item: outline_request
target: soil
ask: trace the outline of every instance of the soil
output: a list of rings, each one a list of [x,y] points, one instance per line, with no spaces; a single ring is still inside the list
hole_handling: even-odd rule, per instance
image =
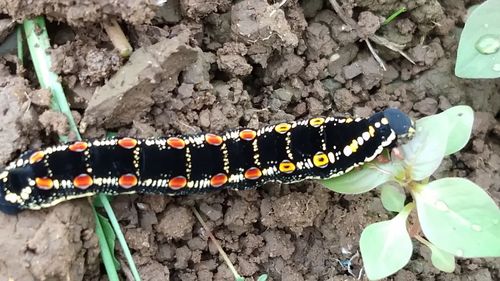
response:
[[[80,128],[85,138],[103,137],[110,130],[121,136],[149,137],[210,131],[215,133],[241,126],[255,128],[267,124],[321,115],[342,114],[365,116],[389,106],[397,107],[416,118],[436,113],[458,104],[469,104],[476,112],[472,139],[465,149],[444,161],[435,177],[458,176],[469,178],[484,188],[498,204],[500,200],[500,80],[467,80],[454,77],[453,70],[458,39],[466,17],[466,8],[478,1],[436,0],[414,1],[350,0],[342,6],[358,27],[347,26],[325,0],[287,0],[282,6],[262,0],[244,0],[233,3],[228,0],[178,0],[160,1],[146,0],[124,1],[78,1],[56,0],[32,1],[0,1],[1,17],[19,20],[43,13],[51,20],[48,29],[52,42],[53,70],[59,74]],[[356,280],[342,264],[356,254],[361,231],[366,225],[394,216],[384,210],[377,191],[350,196],[330,192],[314,181],[287,185],[268,184],[257,190],[220,192],[172,198],[160,196],[131,195],[114,198],[113,204],[143,280],[233,280],[233,276],[190,209],[196,207],[241,274],[250,279],[267,272],[272,280]],[[25,211],[16,216],[1,215],[0,280],[107,280],[100,261],[93,216],[87,200],[75,200],[41,211]],[[0,167],[23,151],[58,142],[56,135],[68,129],[60,114],[49,110],[50,93],[39,89],[31,63],[21,68],[10,53],[3,53],[0,59],[0,142]],[[500,280],[500,259],[458,259],[455,273],[442,273],[430,265],[429,250],[415,243],[412,261],[389,280]],[[120,58],[100,24],[109,18],[117,18],[135,50],[129,59]],[[415,61],[415,65],[381,45],[373,45],[388,68],[383,71],[362,40],[375,34],[405,46],[404,51]],[[389,24],[381,25],[383,18],[403,5],[409,10]],[[356,275],[362,266],[360,258],[353,258],[351,271]],[[117,249],[119,261],[124,265],[122,253]],[[129,276],[125,267],[123,281]]]

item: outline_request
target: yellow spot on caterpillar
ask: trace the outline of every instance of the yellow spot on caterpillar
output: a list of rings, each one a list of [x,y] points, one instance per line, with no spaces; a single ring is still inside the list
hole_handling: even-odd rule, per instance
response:
[[[287,123],[281,123],[277,125],[276,125],[274,129],[275,129],[275,131],[281,134],[283,134],[289,131],[291,127],[291,125]]]
[[[313,157],[313,162],[314,166],[321,168],[325,168],[328,165],[329,161],[328,157],[325,153],[321,152],[317,152]]]
[[[359,147],[357,141],[355,140],[353,140],[349,146],[351,149],[351,150],[353,153],[357,151]]]
[[[295,164],[291,162],[288,160],[283,160],[279,165],[279,170],[284,173],[292,173],[296,168]]]
[[[318,127],[322,125],[325,121],[325,119],[320,117],[321,118],[316,118],[310,119],[309,124],[310,122],[310,125],[314,127]]]
[[[351,118],[347,118],[345,121],[345,123],[352,123],[350,122],[355,121]]]
[[[373,126],[369,126],[369,130],[368,131],[371,137],[374,137],[375,133],[375,130]]]
[[[389,123],[387,118],[383,118],[382,117],[381,122],[383,125],[387,125]]]

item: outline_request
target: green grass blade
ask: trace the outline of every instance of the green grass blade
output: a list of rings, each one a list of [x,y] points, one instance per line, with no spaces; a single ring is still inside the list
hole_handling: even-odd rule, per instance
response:
[[[116,235],[113,230],[112,226],[107,218],[98,213],[97,212],[97,216],[102,227],[103,233],[109,247],[109,249],[114,250],[111,253],[115,266],[117,270],[120,269],[120,265],[114,254]]]
[[[116,217],[109,202],[106,195],[102,194],[98,194],[98,198],[103,206],[115,231],[116,236],[121,246],[133,276],[136,281],[140,281],[141,280],[137,269],[133,259],[130,251],[128,247],[124,236],[120,229],[117,218]]]
[[[52,104],[52,108],[63,113],[68,119],[70,129],[75,135],[77,139],[81,140],[81,138],[64,93],[62,86],[59,82],[58,75],[51,71],[51,59],[47,52],[50,47],[50,43],[46,27],[44,17],[37,17],[33,19],[25,20],[23,25],[30,53],[39,82],[42,88],[49,89],[53,95]],[[131,257],[130,252],[112,209],[106,196],[98,196],[102,204],[110,208],[105,208],[107,213],[110,218],[115,233],[119,240],[120,245],[126,255],[128,262],[136,281],[140,280],[134,261]],[[107,267],[111,264],[104,259],[108,259],[109,248],[108,240],[101,224],[98,220],[98,215],[92,205],[96,219],[96,232],[100,232],[99,239],[104,264],[110,280],[120,280],[118,279],[112,279],[112,275],[117,277],[116,269],[112,261],[113,267]],[[60,140],[64,142],[68,140],[67,136],[59,136]],[[22,46],[22,38],[21,43],[18,49]]]
[[[107,239],[100,221],[99,216],[94,207],[92,206],[96,224],[96,234],[99,238],[99,243],[101,251],[101,255],[108,277],[110,281],[119,281],[119,279],[115,265],[115,259],[112,250],[115,250],[109,247]]]
[[[393,21],[393,20],[401,14],[407,11],[405,7],[402,7],[396,11],[389,16],[382,24],[382,25],[386,25]]]
[[[21,65],[24,65],[24,53],[23,34],[23,29],[19,24],[16,29],[17,47],[17,55]]]
[[[50,47],[50,43],[46,27],[44,17],[38,17],[29,20],[25,20],[23,24],[29,49],[36,73],[41,87],[48,89],[51,91],[53,97],[52,104],[53,109],[56,109],[62,113],[67,117],[70,128],[76,135],[79,140],[81,138],[75,122],[73,118],[61,84],[58,82],[58,75],[51,71],[51,67],[52,65],[50,55],[46,52]],[[67,136],[60,136],[60,139],[64,142],[68,140]]]

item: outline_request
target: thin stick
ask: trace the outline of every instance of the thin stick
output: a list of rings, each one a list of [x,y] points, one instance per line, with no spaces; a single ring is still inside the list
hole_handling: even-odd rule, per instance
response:
[[[241,278],[242,278],[238,273],[227,255],[220,245],[217,240],[208,227],[197,210],[193,207],[191,207],[192,210],[196,217],[199,221],[207,233],[210,238],[213,242],[224,260],[232,272],[236,279]]]
[[[364,40],[373,56],[375,59],[379,64],[381,68],[385,71],[387,70],[383,61],[378,55],[372,46],[370,40],[366,39],[364,39]]]
[[[376,60],[380,63],[382,61],[380,57],[373,51],[373,47],[368,42],[370,40],[379,45],[382,45],[402,55],[402,56],[413,64],[416,63],[403,51],[404,45],[396,44],[382,37],[372,34],[368,38],[364,39],[367,44],[370,51],[374,56]],[[358,32],[359,37],[359,26],[352,18],[348,17],[343,9],[336,0],[328,0],[337,14],[341,19],[345,23]],[[385,70],[385,66],[381,67]]]
[[[131,55],[133,49],[123,31],[118,23],[116,19],[112,19],[108,22],[103,22],[103,26],[111,41],[114,46],[119,52],[120,56],[125,58]]]

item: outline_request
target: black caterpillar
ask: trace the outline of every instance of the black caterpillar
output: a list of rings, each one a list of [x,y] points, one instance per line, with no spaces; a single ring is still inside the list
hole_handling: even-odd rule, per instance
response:
[[[15,213],[23,209],[38,209],[51,206],[70,199],[94,195],[99,192],[108,194],[145,193],[176,195],[227,188],[244,190],[257,187],[267,182],[274,181],[288,183],[309,179],[326,179],[341,175],[364,163],[371,161],[386,148],[395,147],[397,139],[411,137],[415,131],[413,122],[407,115],[396,109],[387,109],[368,118],[317,118],[268,126],[255,130],[247,129],[231,130],[221,135],[203,134],[164,138],[142,139],[129,138],[82,141],[50,147],[37,151],[26,152],[17,160],[12,162],[0,174],[0,210],[6,213]]]

